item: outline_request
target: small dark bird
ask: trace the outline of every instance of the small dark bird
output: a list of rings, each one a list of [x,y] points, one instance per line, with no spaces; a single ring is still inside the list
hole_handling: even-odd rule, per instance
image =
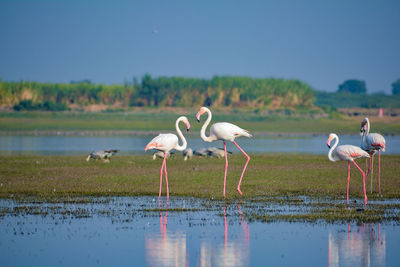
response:
[[[120,150],[111,149],[110,150],[106,150],[96,151],[92,152],[87,156],[86,161],[89,161],[90,159],[101,160],[102,162],[109,163],[110,161],[110,157],[111,157],[119,151]]]

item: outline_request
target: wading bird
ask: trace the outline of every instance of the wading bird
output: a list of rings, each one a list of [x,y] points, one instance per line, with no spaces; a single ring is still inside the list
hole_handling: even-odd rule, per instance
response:
[[[208,117],[201,129],[200,134],[201,138],[206,142],[212,142],[218,140],[222,140],[224,144],[224,151],[226,156],[226,141],[230,141],[236,145],[239,149],[246,157],[247,159],[242,172],[237,188],[238,194],[242,195],[240,188],[243,176],[249,161],[250,161],[250,158],[245,152],[234,140],[237,136],[238,137],[244,136],[249,138],[253,136],[247,131],[233,124],[226,122],[219,122],[211,125],[210,130],[210,135],[206,137],[205,131],[211,120],[212,116],[211,111],[205,107],[201,107],[199,111],[196,116],[197,120],[200,122],[200,116],[205,113],[207,113]],[[225,157],[225,165],[224,182],[223,195],[225,198],[226,186],[226,179],[228,164],[228,159],[229,158]]]
[[[110,158],[120,150],[111,149],[110,150],[106,150],[96,151],[92,152],[87,156],[86,161],[88,161],[91,159],[100,160],[103,162],[109,163],[110,162]]]
[[[154,161],[157,157],[164,159],[162,158],[164,158],[164,154],[166,154],[162,151],[157,151],[153,153],[153,157],[152,157]],[[173,155],[173,152],[169,152],[166,156],[166,159],[169,159],[171,155],[172,153]]]
[[[335,161],[343,160],[348,162],[348,166],[347,189],[347,204],[349,204],[349,193],[350,171],[350,167],[351,161],[356,166],[363,176],[363,181],[364,203],[366,206],[367,202],[367,198],[365,186],[365,174],[360,167],[356,164],[355,160],[362,157],[369,158],[369,154],[363,150],[359,147],[351,145],[343,145],[337,146],[339,142],[339,138],[336,134],[332,133],[328,136],[327,145],[330,149],[328,155],[329,160],[334,162]],[[331,146],[331,141],[336,139],[335,145]]]
[[[182,155],[183,153],[184,161],[186,161],[187,159],[191,160],[193,156],[193,150],[190,148],[185,148],[187,149],[183,150]]]
[[[208,156],[212,157],[221,158],[225,157],[225,153],[224,149],[215,147],[210,147],[206,150],[208,151]],[[227,151],[228,154],[232,154],[232,152],[231,151]]]
[[[361,148],[371,155],[370,156],[368,170],[366,175],[367,179],[370,172],[371,176],[371,194],[372,192],[373,170],[373,161],[375,153],[378,151],[378,170],[379,190],[379,194],[381,194],[380,183],[380,151],[385,152],[385,138],[381,134],[375,133],[369,133],[370,129],[370,123],[367,117],[362,121],[360,130],[362,138]]]
[[[194,156],[195,155],[201,157],[207,157],[208,155],[208,150],[205,148],[200,148],[193,151]]]
[[[167,200],[169,197],[169,191],[167,173],[166,162],[166,158],[170,151],[170,150],[174,149],[179,151],[183,151],[186,148],[187,144],[186,140],[179,128],[179,123],[184,122],[187,127],[188,132],[190,128],[189,120],[184,116],[180,116],[176,121],[175,126],[178,135],[182,141],[182,145],[179,145],[178,141],[178,137],[174,134],[169,133],[165,134],[160,134],[154,138],[146,145],[145,150],[146,151],[149,149],[155,149],[164,152],[164,159],[161,167],[160,174],[160,181],[159,198],[161,197],[162,181],[162,175],[164,170],[167,190]]]

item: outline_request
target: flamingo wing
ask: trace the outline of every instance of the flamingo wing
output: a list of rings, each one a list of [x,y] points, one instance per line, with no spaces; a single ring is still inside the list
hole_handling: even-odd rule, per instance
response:
[[[357,159],[363,157],[369,158],[370,157],[368,153],[359,147],[351,145],[340,145],[342,146],[338,146],[335,151],[335,157],[336,157],[341,160],[348,160],[353,161],[351,160]]]
[[[385,139],[381,134],[375,133],[371,133],[366,136],[367,149],[365,150],[369,151],[372,150],[376,150],[383,149],[381,150],[385,151]]]
[[[210,133],[215,136],[220,140],[227,140],[232,141],[237,137],[243,136],[248,137],[252,137],[252,136],[248,131],[237,126],[231,123],[225,122],[220,122],[212,125],[210,129]]]
[[[169,134],[160,134],[154,138],[147,144],[145,149],[146,151],[149,149],[154,149],[167,152],[174,148],[178,145],[178,137],[174,134]]]

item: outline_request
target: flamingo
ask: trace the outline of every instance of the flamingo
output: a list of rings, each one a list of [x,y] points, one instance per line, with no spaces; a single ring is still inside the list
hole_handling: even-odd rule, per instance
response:
[[[249,138],[253,136],[247,131],[233,124],[226,122],[220,122],[213,124],[210,128],[210,135],[206,137],[205,131],[210,122],[212,117],[212,113],[209,109],[205,107],[201,107],[199,111],[196,116],[199,123],[200,121],[200,116],[206,112],[209,116],[201,128],[200,135],[204,142],[212,142],[216,140],[222,140],[224,144],[224,151],[226,156],[227,155],[226,146],[226,141],[230,141],[235,144],[244,155],[247,159],[242,172],[237,188],[238,194],[242,195],[240,188],[241,183],[247,166],[250,158],[245,152],[234,140],[237,136],[238,137],[244,136]],[[225,198],[226,192],[226,179],[228,164],[228,160],[227,156],[225,158],[225,165],[224,182],[223,195]]]
[[[167,175],[166,160],[168,154],[169,154],[170,150],[174,149],[179,151],[183,151],[187,147],[187,143],[185,138],[179,128],[179,123],[184,122],[187,127],[187,131],[189,131],[190,127],[189,121],[185,116],[181,116],[176,120],[175,127],[178,134],[182,141],[182,145],[179,145],[178,141],[178,137],[174,134],[169,133],[165,134],[160,134],[154,138],[146,145],[145,150],[146,151],[149,149],[155,149],[164,152],[164,157],[160,172],[160,181],[159,198],[161,198],[162,181],[163,171],[164,169],[167,191],[167,199],[169,199],[169,191]]]
[[[329,160],[334,162],[336,161],[343,160],[348,161],[348,166],[347,189],[347,204],[349,204],[349,193],[350,171],[350,163],[352,162],[359,170],[363,176],[363,181],[364,203],[366,206],[367,202],[367,197],[365,187],[365,174],[360,167],[356,164],[355,159],[363,157],[368,158],[371,156],[359,147],[351,145],[341,145],[337,147],[339,142],[339,138],[336,134],[332,133],[328,136],[327,145],[330,149],[328,155]],[[331,146],[331,141],[336,139],[335,145]]]
[[[368,174],[371,173],[371,194],[372,192],[373,167],[373,159],[376,152],[378,151],[378,164],[379,194],[381,194],[380,183],[380,151],[385,152],[385,138],[381,134],[375,133],[369,133],[370,129],[370,124],[369,120],[366,116],[361,124],[360,133],[361,131],[362,139],[361,148],[367,152],[371,156],[370,158],[369,165],[366,177],[368,177]]]

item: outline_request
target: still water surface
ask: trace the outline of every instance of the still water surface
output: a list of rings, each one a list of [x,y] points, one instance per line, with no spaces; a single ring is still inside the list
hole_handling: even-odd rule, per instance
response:
[[[85,155],[89,152],[97,150],[112,149],[119,149],[121,154],[143,154],[145,145],[155,136],[115,136],[111,137],[75,136],[0,136],[0,155],[25,154],[52,155]],[[251,139],[245,138],[237,139],[238,144],[250,153],[300,153],[327,154],[328,150],[326,143],[327,136],[319,135],[317,136],[283,137],[256,137]],[[385,136],[387,146],[385,154],[400,155],[400,136]],[[222,141],[210,143],[203,142],[199,137],[190,136],[188,139],[188,147],[195,149],[206,147],[215,146],[223,147]],[[340,137],[340,144],[350,144],[360,146],[361,141],[361,137],[356,135],[344,135]],[[235,153],[240,153],[238,149],[228,141],[227,145],[228,149]]]
[[[96,200],[92,203],[19,203],[12,200],[0,200],[1,213],[0,220],[0,266],[268,266],[397,266],[400,262],[400,227],[389,224],[351,224],[297,223],[277,222],[271,223],[249,222],[242,215],[250,211],[247,203],[234,203],[226,205],[217,201],[188,198],[172,198],[167,207],[165,198],[160,204],[154,197],[117,197]]]

